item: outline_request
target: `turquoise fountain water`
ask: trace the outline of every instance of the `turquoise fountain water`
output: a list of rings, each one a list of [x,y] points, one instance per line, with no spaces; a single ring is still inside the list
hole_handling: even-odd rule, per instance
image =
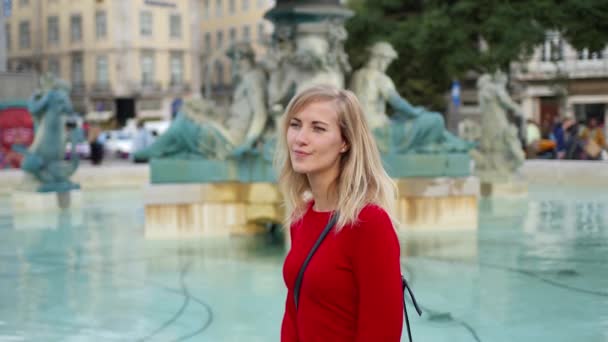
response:
[[[50,214],[26,217],[11,212],[9,197],[0,197],[0,341],[278,341],[285,295],[281,272],[284,251],[279,238],[264,237],[178,241],[150,241],[143,238],[143,209],[140,192],[136,190],[85,192],[83,209],[63,214]],[[424,310],[423,318],[412,317],[414,341],[582,341],[597,342],[608,341],[608,197],[596,189],[532,187],[529,198],[516,200],[498,199],[480,201],[480,230],[467,232],[430,232],[402,235],[404,269]]]

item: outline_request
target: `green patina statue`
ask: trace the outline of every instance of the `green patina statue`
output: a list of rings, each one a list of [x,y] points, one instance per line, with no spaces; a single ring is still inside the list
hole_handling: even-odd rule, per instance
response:
[[[223,160],[230,158],[234,159],[254,150],[268,122],[268,116],[265,104],[265,76],[263,71],[255,65],[255,58],[254,53],[250,45],[244,43],[236,45],[228,51],[228,55],[238,66],[239,76],[228,113],[219,113],[213,103],[204,99],[191,99],[185,102],[184,108],[178,115],[166,132],[162,135],[150,146],[135,153],[134,158],[139,159],[168,158],[179,159],[194,159]]]
[[[367,118],[367,122],[374,133],[380,149],[383,154],[440,153],[451,153],[466,152],[473,148],[473,145],[460,139],[445,129],[444,119],[441,113],[430,111],[420,106],[413,106],[405,99],[399,95],[392,80],[385,72],[392,61],[397,58],[397,54],[393,47],[387,42],[379,42],[374,44],[368,49],[370,56],[368,63],[353,74],[350,87],[360,100]],[[395,112],[394,116],[390,119],[385,110],[387,102]]]
[[[75,149],[76,143],[82,133],[77,129],[71,129],[70,136],[72,144],[72,154],[70,162],[64,162],[66,141],[65,136],[65,116],[74,114],[69,96],[70,84],[49,74],[41,77],[40,82],[40,90],[32,95],[28,103],[28,110],[33,116],[35,128],[35,138],[29,149],[22,146],[14,146],[13,149],[23,154],[24,158],[22,162],[21,169],[34,177],[40,183],[35,185],[37,192],[65,192],[80,188],[78,184],[73,183],[69,179],[76,170],[79,164],[79,160]],[[32,184],[22,184],[27,187]]]

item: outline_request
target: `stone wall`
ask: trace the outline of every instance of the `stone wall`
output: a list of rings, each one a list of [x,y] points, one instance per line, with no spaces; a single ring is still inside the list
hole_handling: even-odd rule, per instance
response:
[[[37,78],[35,73],[24,73],[0,72],[0,102],[5,102],[19,100],[27,100],[38,86]]]

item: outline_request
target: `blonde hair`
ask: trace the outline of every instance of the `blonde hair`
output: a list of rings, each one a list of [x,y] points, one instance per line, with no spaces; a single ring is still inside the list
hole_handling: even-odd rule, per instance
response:
[[[348,145],[348,150],[340,156],[340,173],[334,183],[334,189],[337,193],[337,209],[339,216],[336,226],[337,231],[346,225],[355,223],[360,212],[366,205],[373,204],[384,209],[395,223],[392,214],[394,209],[397,190],[395,182],[391,179],[383,167],[379,151],[364,116],[362,107],[353,92],[328,85],[318,85],[306,89],[299,93],[290,101],[279,126],[279,136],[275,158],[275,165],[279,173],[279,187],[284,197],[286,209],[286,227],[301,218],[307,208],[307,200],[305,196],[310,193],[310,186],[306,175],[294,171],[289,155],[286,136],[290,121],[294,115],[300,112],[311,103],[320,102],[333,102],[338,116],[338,122],[342,136]]]

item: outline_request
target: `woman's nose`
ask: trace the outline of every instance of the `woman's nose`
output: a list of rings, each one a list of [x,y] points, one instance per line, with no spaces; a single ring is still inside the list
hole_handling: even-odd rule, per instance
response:
[[[309,135],[308,130],[304,127],[303,126],[298,132],[296,136],[296,143],[301,144],[308,144]]]

